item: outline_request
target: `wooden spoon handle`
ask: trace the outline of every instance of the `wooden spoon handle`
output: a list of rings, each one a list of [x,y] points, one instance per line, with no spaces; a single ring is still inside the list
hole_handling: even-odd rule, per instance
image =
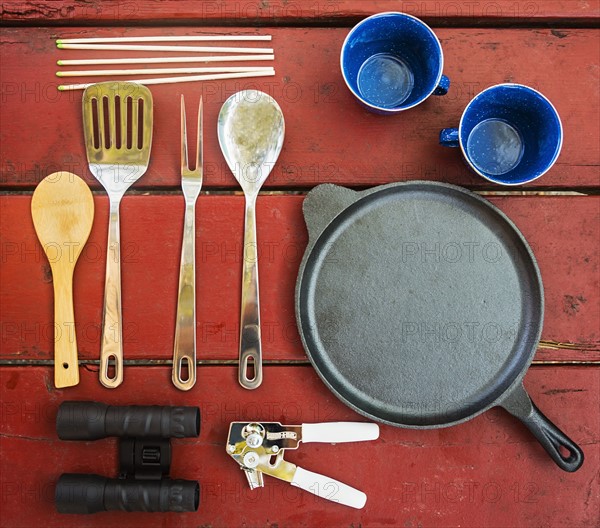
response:
[[[53,269],[54,302],[55,340],[54,348],[55,374],[55,387],[60,388],[74,386],[79,383],[78,354],[74,317],[72,282],[72,269],[67,269],[63,272],[57,272]]]

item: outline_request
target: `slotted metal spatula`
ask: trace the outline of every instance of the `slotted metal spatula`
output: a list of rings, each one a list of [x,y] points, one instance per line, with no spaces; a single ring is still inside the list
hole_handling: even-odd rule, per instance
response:
[[[149,88],[135,83],[110,81],[91,85],[83,93],[83,121],[86,151],[90,170],[107,192],[110,203],[109,223],[100,363],[100,381],[106,388],[115,388],[123,382],[123,342],[121,296],[119,208],[121,200],[127,189],[146,172],[149,162],[152,138],[153,118],[153,102]]]

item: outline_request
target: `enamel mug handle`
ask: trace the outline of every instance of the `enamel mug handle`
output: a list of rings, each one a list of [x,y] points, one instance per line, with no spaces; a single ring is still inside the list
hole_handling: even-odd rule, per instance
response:
[[[445,147],[459,147],[459,132],[458,128],[447,128],[441,130],[439,138],[439,144]]]
[[[326,443],[338,443],[376,440],[379,436],[379,426],[373,423],[353,422],[333,422],[329,423],[302,424],[302,442],[307,443],[311,442]]]
[[[358,509],[363,508],[366,503],[367,498],[366,494],[360,491],[334,479],[297,467],[296,471],[292,480],[291,484],[322,498]]]
[[[443,75],[442,76],[438,85],[433,93],[433,95],[442,96],[447,94],[449,90],[450,84],[450,80],[447,76]]]

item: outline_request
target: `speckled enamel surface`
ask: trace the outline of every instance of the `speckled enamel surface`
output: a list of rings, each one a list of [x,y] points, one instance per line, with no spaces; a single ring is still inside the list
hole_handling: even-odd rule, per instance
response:
[[[446,86],[440,95],[447,91],[447,78],[442,76],[443,62],[443,54],[440,42],[430,28],[420,20],[407,14],[391,12],[377,14],[364,20],[352,29],[343,45],[341,55],[341,68],[346,84],[361,104],[371,111],[382,114],[393,114],[412,107],[422,102],[435,92],[439,85]],[[385,107],[368,98],[361,90],[358,82],[359,72],[364,63],[376,54],[387,54],[397,58],[411,70],[414,83],[409,95],[403,102],[392,107]]]
[[[484,90],[471,101],[464,111],[459,128],[459,142],[468,163],[476,172],[493,182],[510,185],[522,184],[534,180],[548,171],[557,160],[562,144],[563,135],[560,117],[552,104],[545,96],[533,89],[522,85],[510,84],[502,84]],[[506,122],[519,132],[523,146],[523,154],[518,164],[511,170],[501,175],[493,175],[477,169],[467,151],[467,143],[474,128],[487,119],[494,119]]]

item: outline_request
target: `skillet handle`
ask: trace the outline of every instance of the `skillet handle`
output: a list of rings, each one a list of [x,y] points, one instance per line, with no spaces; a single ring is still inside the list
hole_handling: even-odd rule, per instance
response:
[[[537,439],[559,467],[565,471],[570,472],[577,471],[584,462],[584,454],[580,447],[551,422],[534,404],[521,383],[500,405],[506,410],[521,421]],[[562,454],[561,449],[567,451],[568,455]]]

